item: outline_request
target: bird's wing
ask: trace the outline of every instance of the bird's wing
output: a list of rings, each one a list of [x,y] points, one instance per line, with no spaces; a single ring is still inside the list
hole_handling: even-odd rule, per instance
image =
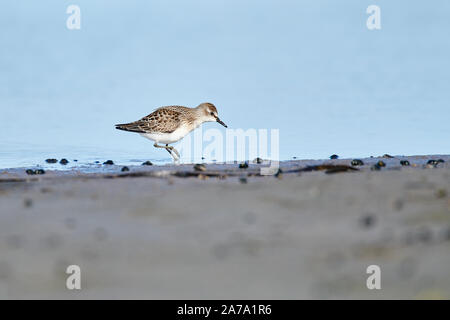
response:
[[[179,127],[181,120],[181,112],[174,109],[170,107],[161,107],[150,114],[141,119],[137,121],[125,124],[120,124],[116,125],[116,129],[134,132],[143,133],[150,133],[154,132],[163,133],[170,133],[174,131]]]

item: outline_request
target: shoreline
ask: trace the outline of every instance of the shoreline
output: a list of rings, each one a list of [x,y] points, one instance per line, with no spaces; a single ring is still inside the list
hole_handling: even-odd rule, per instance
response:
[[[26,175],[24,168],[0,171],[0,299],[50,298],[65,299],[308,299],[423,299],[450,298],[450,199],[450,155],[391,158],[363,158],[364,166],[355,166],[356,170],[347,169],[353,159],[323,160],[293,160],[280,163],[282,173],[275,176],[259,176],[260,165],[250,163],[248,169],[239,169],[238,164],[206,164],[206,171],[195,171],[192,164],[176,166],[130,166],[128,172],[121,172],[121,166],[103,166],[101,171],[47,171],[42,175]],[[81,267],[81,290],[67,290],[65,284],[68,276],[65,271],[70,264]],[[376,264],[381,268],[381,290],[370,290],[366,288],[367,266]],[[381,159],[387,166],[371,169]],[[401,166],[399,160],[408,160],[411,166]],[[427,165],[430,159],[446,161]],[[328,165],[341,166],[338,170]]]
[[[8,179],[22,181],[60,177],[74,177],[78,176],[89,177],[100,177],[104,175],[108,177],[126,177],[151,176],[160,177],[185,173],[197,172],[194,168],[196,163],[137,165],[118,165],[114,164],[110,165],[99,163],[93,163],[67,167],[62,165],[55,170],[55,166],[41,165],[22,167],[0,169],[0,182]],[[440,163],[435,163],[432,167],[445,167],[450,161],[450,155],[445,155],[436,155],[400,156],[391,156],[387,155],[378,157],[361,158],[327,159],[296,159],[279,161],[279,168],[285,173],[296,173],[295,169],[324,165],[337,166],[349,166],[361,171],[369,170],[381,160],[386,166],[378,169],[391,170],[395,170],[408,167],[419,169],[423,169],[427,168],[428,161],[433,160],[440,161]],[[206,172],[213,171],[218,173],[222,172],[225,174],[240,175],[248,173],[254,176],[259,176],[258,171],[262,168],[266,168],[270,166],[270,161],[266,160],[261,164],[257,164],[255,159],[252,161],[244,161],[240,162],[236,161],[232,163],[201,162],[205,167]],[[29,175],[25,171],[29,170],[36,170],[41,169],[45,171],[43,174]],[[245,169],[239,168],[239,164],[247,163],[249,168]],[[363,164],[356,164],[352,165],[352,160],[360,160]],[[402,165],[400,161],[409,161],[409,166]],[[121,171],[125,166],[128,170],[125,172]],[[273,174],[277,173],[276,169]]]

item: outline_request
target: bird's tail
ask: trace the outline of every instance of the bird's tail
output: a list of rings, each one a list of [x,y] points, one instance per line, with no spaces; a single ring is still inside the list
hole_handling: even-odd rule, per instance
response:
[[[142,130],[137,124],[133,123],[128,123],[124,124],[116,124],[115,127],[116,129],[131,132],[143,133],[146,132]]]

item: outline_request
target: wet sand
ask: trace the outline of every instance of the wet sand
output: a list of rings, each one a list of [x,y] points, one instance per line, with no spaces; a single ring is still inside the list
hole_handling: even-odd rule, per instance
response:
[[[282,173],[275,176],[259,176],[260,165],[251,163],[248,169],[239,169],[237,164],[206,164],[206,171],[194,172],[193,165],[141,166],[129,167],[130,171],[122,172],[121,167],[100,165],[62,171],[48,171],[42,175],[27,175],[24,168],[0,170],[0,298],[30,298],[85,299],[100,298],[200,299],[231,298],[235,299],[360,298],[366,299],[417,298],[433,299],[450,297],[450,156],[428,156],[361,159],[365,164],[347,172],[345,167],[335,171],[324,165],[350,166],[351,159],[286,161],[281,163]],[[81,290],[66,289],[66,267],[72,264],[81,266]],[[381,267],[381,290],[368,290],[366,286],[366,267],[374,264]],[[442,159],[446,162],[427,165],[429,159]],[[380,159],[386,167],[372,168]],[[411,166],[401,166],[399,160],[408,160]]]

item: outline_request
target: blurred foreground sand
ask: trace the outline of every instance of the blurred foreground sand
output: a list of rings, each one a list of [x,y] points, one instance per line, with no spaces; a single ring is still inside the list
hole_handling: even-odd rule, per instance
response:
[[[14,181],[11,177],[25,177],[11,170],[0,172],[0,298],[50,298],[65,299],[96,298],[205,299],[228,298],[232,299],[361,298],[365,299],[416,298],[450,298],[450,157],[445,156],[446,162],[435,168],[427,168],[422,164],[427,158],[407,158],[411,163],[422,162],[416,167],[400,167],[397,159],[383,159],[388,165],[380,171],[371,171],[367,165],[358,172],[327,174],[321,171],[286,174],[281,177],[248,177],[245,183],[237,177],[207,179],[168,177],[132,177],[103,179],[101,172],[93,179],[76,173],[62,174],[49,172],[33,181]],[[66,290],[66,267],[72,264],[81,266],[82,290]],[[368,290],[366,286],[366,267],[373,264],[381,266],[381,290]],[[306,162],[292,161],[281,164],[289,168],[301,167]],[[129,168],[133,170],[167,170],[154,166],[150,168]],[[368,164],[380,159],[362,159]]]

